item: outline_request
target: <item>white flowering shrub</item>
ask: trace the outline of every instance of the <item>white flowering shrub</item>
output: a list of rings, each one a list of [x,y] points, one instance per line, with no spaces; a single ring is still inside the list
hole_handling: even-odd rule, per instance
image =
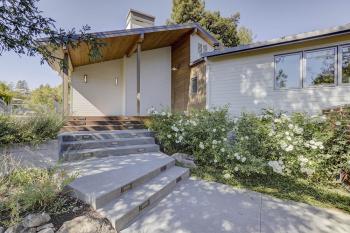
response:
[[[311,179],[319,181],[328,180],[333,180],[340,170],[350,172],[350,149],[348,133],[348,118],[340,117],[336,114],[329,117],[321,116],[311,116],[301,113],[295,113],[289,116],[282,113],[276,113],[270,110],[264,111],[261,116],[244,113],[238,118],[229,118],[227,108],[212,111],[202,110],[184,114],[172,114],[168,112],[153,112],[149,127],[152,131],[156,131],[156,137],[166,153],[184,152],[194,156],[198,165],[215,167],[222,171],[224,179],[229,179],[234,175],[243,175],[276,173],[281,175]]]
[[[198,164],[205,165],[223,164],[228,156],[228,152],[227,133],[233,129],[233,121],[228,116],[227,108],[222,108],[211,111],[204,110],[194,111],[187,114],[172,113],[166,112],[152,112],[152,119],[148,126],[151,130],[156,132],[156,137],[166,153],[170,154],[176,152],[188,153],[194,156]]]

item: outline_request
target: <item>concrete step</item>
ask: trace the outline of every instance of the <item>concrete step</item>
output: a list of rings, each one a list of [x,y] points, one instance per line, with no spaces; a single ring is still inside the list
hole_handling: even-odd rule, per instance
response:
[[[139,145],[150,144],[155,144],[155,139],[152,137],[136,137],[134,138],[117,138],[109,139],[95,140],[73,141],[69,141],[60,143],[60,150],[59,154],[63,154],[65,152],[87,149],[105,148],[121,146]]]
[[[145,144],[143,145],[120,146],[118,146],[105,148],[85,149],[74,151],[68,151],[63,153],[58,157],[62,161],[73,161],[80,160],[93,157],[119,156],[131,154],[145,153],[154,152],[159,152],[160,150],[159,145],[155,144]]]
[[[160,173],[170,169],[175,165],[175,160],[168,156],[162,153],[146,153],[144,154],[135,154],[124,156],[109,156],[111,157],[89,159],[81,161],[66,163],[62,165],[65,169],[73,173],[78,172],[78,178],[68,185],[68,190],[70,190],[72,195],[89,204],[95,209],[100,208],[106,204],[114,200],[124,193],[129,192],[160,174]]]
[[[67,132],[59,134],[58,138],[60,142],[77,141],[86,141],[97,140],[114,139],[127,138],[148,137],[153,137],[154,133],[144,129],[139,129],[141,130],[120,130],[108,131],[92,132],[86,131],[88,132]]]
[[[144,129],[146,128],[144,124],[131,124],[129,125],[95,125],[77,126],[65,126],[60,130],[63,132],[67,132],[86,131],[97,131],[114,130],[118,130],[137,129]]]
[[[69,116],[65,118],[68,121],[76,120],[83,121],[93,121],[118,120],[129,120],[138,121],[142,121],[149,118],[149,116]]]
[[[185,168],[177,167],[175,166],[168,170],[167,170],[148,182],[124,194],[118,199],[116,199],[101,208],[97,209],[100,214],[108,219],[116,230],[119,231],[126,228],[139,214],[149,209],[163,197],[170,193],[177,183],[189,176],[189,170]]]
[[[65,126],[88,126],[93,125],[91,126],[98,125],[136,125],[142,124],[144,123],[140,121],[122,120],[106,120],[102,121],[86,120],[71,120],[66,122]]]

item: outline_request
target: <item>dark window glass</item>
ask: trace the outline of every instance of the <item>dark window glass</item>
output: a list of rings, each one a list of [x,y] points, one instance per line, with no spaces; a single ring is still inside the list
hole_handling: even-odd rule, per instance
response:
[[[197,94],[198,90],[198,79],[197,77],[193,77],[191,80],[191,93],[193,94]]]
[[[301,59],[301,55],[302,54],[299,53],[295,54],[289,54],[277,56],[275,56],[275,86],[277,89],[284,88],[296,88],[300,87],[301,67],[300,63]]]
[[[305,87],[312,86],[334,84],[335,82],[336,52],[336,48],[325,49],[321,50],[305,52],[305,70],[304,85]]]

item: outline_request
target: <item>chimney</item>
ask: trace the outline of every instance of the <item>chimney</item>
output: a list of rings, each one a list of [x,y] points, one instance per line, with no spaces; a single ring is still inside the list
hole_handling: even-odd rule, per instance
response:
[[[127,16],[126,23],[126,29],[141,28],[146,27],[150,27],[154,26],[155,18],[154,16],[146,14],[142,12],[132,9],[130,9]]]

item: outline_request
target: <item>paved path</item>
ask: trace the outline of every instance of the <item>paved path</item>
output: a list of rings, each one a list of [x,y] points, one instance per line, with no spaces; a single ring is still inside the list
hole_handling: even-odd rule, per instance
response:
[[[141,216],[128,228],[122,231],[122,233],[218,233],[223,232],[252,233],[256,232],[271,233],[295,233],[308,232],[321,233],[325,232],[334,233],[350,233],[350,216],[337,211],[328,210],[312,207],[308,205],[294,202],[284,201],[263,195],[255,192],[239,189],[216,183],[199,180],[192,178],[180,185],[170,194],[160,202],[152,209]]]

